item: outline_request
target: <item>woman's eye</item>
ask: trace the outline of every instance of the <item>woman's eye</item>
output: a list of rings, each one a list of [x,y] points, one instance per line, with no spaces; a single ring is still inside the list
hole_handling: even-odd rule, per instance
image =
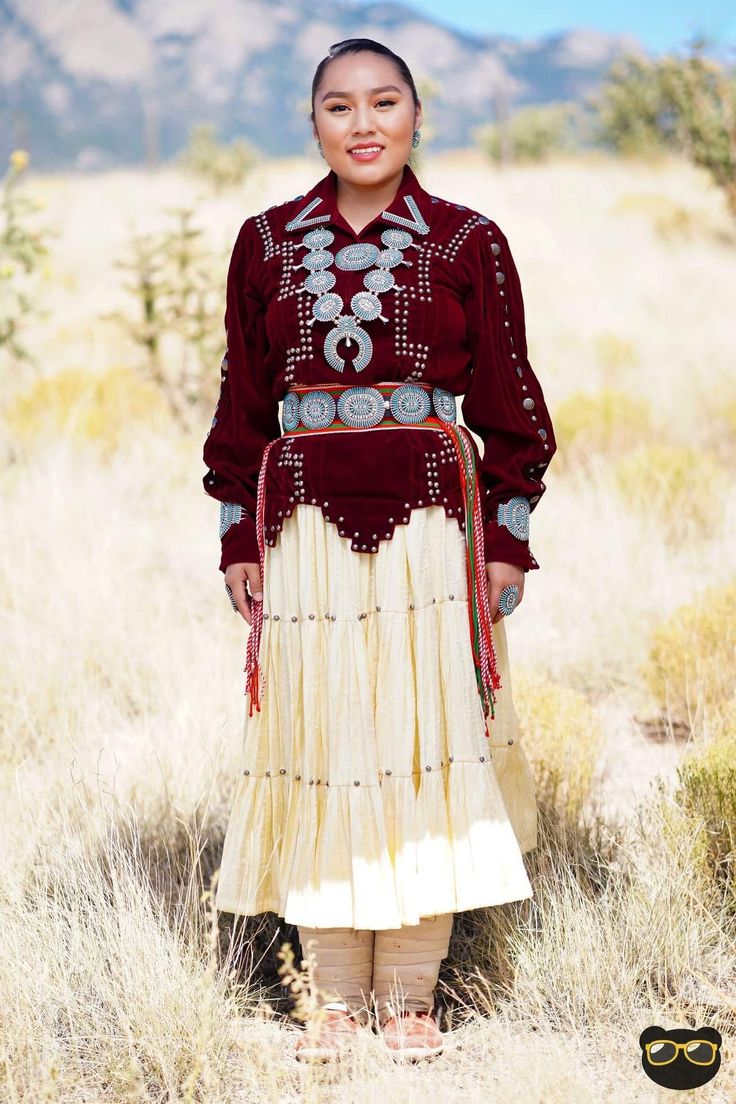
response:
[[[341,108],[346,107],[346,105],[338,105],[328,108],[328,111],[333,113],[337,112]],[[378,106],[385,104],[392,106],[395,104],[395,101],[387,100],[382,100],[378,102]]]

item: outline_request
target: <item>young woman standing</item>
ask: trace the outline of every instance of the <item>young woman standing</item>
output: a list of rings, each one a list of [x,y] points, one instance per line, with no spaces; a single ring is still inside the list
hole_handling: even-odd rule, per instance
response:
[[[511,695],[504,620],[523,599],[526,572],[539,566],[529,547],[529,517],[545,490],[543,476],[557,446],[542,390],[527,358],[523,304],[518,274],[503,231],[487,215],[426,192],[407,161],[419,140],[423,110],[404,60],[373,39],[353,39],[334,45],[313,76],[311,123],[329,171],[309,192],[245,219],[235,243],[227,278],[226,343],[220,397],[204,448],[204,491],[221,501],[221,563],[231,601],[250,625],[245,668],[250,707],[216,895],[218,909],[248,916],[270,909],[298,927],[302,947],[314,951],[325,1011],[318,1040],[300,1036],[296,1055],[329,1057],[364,1025],[375,1025],[391,1050],[418,1057],[439,1053],[443,1040],[432,1015],[439,967],[447,952],[455,912],[532,897],[522,853],[536,846],[536,800]],[[462,419],[483,443],[483,452],[457,418],[459,396]]]

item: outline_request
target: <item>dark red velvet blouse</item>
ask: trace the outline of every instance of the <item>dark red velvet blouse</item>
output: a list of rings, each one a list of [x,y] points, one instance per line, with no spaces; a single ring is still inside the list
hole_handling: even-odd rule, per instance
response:
[[[203,451],[205,492],[221,502],[221,570],[236,562],[259,563],[256,523],[257,484],[265,447],[282,436],[279,402],[292,386],[371,385],[395,380],[439,386],[459,397],[460,420],[482,441],[482,450],[473,438],[481,490],[486,562],[503,561],[530,570],[539,566],[528,545],[528,518],[546,489],[542,478],[557,445],[541,387],[527,358],[524,309],[518,274],[505,235],[488,216],[427,193],[408,164],[391,206],[356,234],[337,209],[336,175],[332,170],[306,194],[245,219],[236,240],[228,270],[225,319],[227,350],[222,364],[220,396]],[[409,519],[411,510],[437,502],[462,525],[462,489],[458,466],[442,432],[405,426],[393,432],[366,429],[285,437],[270,449],[265,472],[264,529],[266,544],[275,542],[284,520],[299,502],[315,503],[357,551],[373,552]],[[408,227],[383,217],[387,212],[428,227],[428,232],[410,232],[413,244],[403,251],[412,266],[400,265],[393,271],[400,288],[381,295],[382,319],[360,322],[374,345],[369,363],[359,372],[352,366],[357,344],[338,346],[345,368],[340,372],[325,359],[324,342],[332,322],[312,319],[313,296],[304,292],[304,235],[320,226],[334,233],[333,253],[352,243],[372,243],[382,249],[381,232]],[[364,271],[334,269],[336,291],[347,305],[363,287]],[[302,465],[278,461],[288,442],[302,454]],[[520,507],[527,526],[508,523],[509,509]],[[429,468],[427,454],[428,440],[441,462]]]

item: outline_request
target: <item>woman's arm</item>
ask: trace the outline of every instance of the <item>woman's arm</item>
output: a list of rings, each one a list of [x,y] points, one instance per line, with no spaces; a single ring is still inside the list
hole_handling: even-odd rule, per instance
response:
[[[220,501],[221,572],[234,563],[259,563],[259,554],[255,522],[258,478],[264,450],[268,443],[281,435],[277,401],[273,399],[264,366],[268,345],[265,322],[265,306],[254,281],[261,261],[260,240],[253,218],[248,218],[242,226],[233,248],[227,276],[225,323],[227,348],[222,365],[220,395],[211,427],[204,444],[203,458],[209,469],[203,480],[204,492]]]
[[[497,561],[516,565],[527,571],[539,566],[529,547],[529,516],[546,490],[542,477],[557,447],[553,429],[540,384],[528,360],[523,300],[518,273],[505,235],[495,223],[489,220],[473,228],[464,251],[468,292],[465,305],[468,334],[472,355],[472,378],[461,405],[463,421],[483,442],[480,470],[483,508],[486,563]]]

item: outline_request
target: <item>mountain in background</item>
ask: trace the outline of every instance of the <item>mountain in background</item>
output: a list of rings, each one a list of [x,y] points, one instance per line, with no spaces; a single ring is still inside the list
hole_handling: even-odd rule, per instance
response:
[[[580,29],[530,40],[459,32],[427,18],[401,2],[371,5],[314,0],[307,5],[293,0],[107,0],[0,0],[0,155],[5,163],[12,148],[28,148],[34,169],[94,169],[166,160],[185,146],[193,123],[214,123],[221,141],[244,136],[266,156],[296,155],[314,147],[308,117],[312,74],[331,44],[350,36],[370,37],[386,43],[407,61],[418,84],[430,80],[437,95],[424,105],[435,151],[472,145],[472,129],[524,104],[577,99],[595,88],[610,63],[624,51],[647,54],[637,38]]]

